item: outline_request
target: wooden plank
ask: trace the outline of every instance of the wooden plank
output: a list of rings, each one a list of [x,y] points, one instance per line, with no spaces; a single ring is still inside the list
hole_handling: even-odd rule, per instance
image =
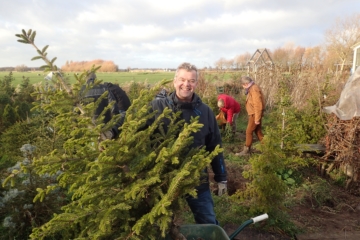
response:
[[[300,151],[305,152],[325,152],[326,150],[326,149],[325,145],[321,144],[297,144],[295,145]]]

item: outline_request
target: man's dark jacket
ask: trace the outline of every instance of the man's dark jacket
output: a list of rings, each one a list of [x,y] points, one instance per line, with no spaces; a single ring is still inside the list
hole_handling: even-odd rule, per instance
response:
[[[113,93],[111,92],[105,84],[99,84],[91,86],[91,88],[85,91],[87,85],[83,85],[80,91],[82,96],[82,101],[85,103],[94,102],[104,93],[108,90],[108,94],[107,98],[102,99],[101,103],[98,106],[94,113],[94,120],[98,117],[104,109],[109,103],[117,100]],[[122,114],[127,110],[130,104],[128,104],[122,109],[119,108],[119,104],[115,103],[112,107],[112,109],[106,112],[104,118],[104,123],[109,122],[113,115]],[[119,127],[124,123],[124,117],[120,117],[119,120],[111,129],[114,135],[114,138],[119,135]],[[122,92],[124,99],[128,98],[125,92]],[[92,82],[87,83],[92,85]]]
[[[191,117],[199,116],[199,122],[205,125],[197,132],[193,134],[194,138],[194,142],[191,147],[194,148],[205,146],[206,150],[210,152],[214,150],[216,146],[222,144],[220,132],[213,111],[205,104],[201,101],[200,97],[196,94],[193,95],[193,99],[191,103],[180,102],[176,96],[175,92],[171,92],[168,97],[157,98],[151,102],[152,110],[157,112],[155,117],[158,117],[166,107],[175,111],[181,111],[181,118],[185,120],[189,124]],[[223,154],[221,153],[212,160],[211,164],[214,174],[214,178],[216,182],[227,181],[227,174]],[[208,175],[206,181],[196,188],[200,192],[209,189]],[[164,128],[166,131],[166,122]],[[207,168],[203,171],[207,172]]]

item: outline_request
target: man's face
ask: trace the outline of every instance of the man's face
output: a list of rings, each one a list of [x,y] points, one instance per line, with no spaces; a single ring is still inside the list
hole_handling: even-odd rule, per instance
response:
[[[197,84],[197,78],[196,71],[192,70],[193,71],[188,71],[184,69],[180,69],[177,74],[177,75],[174,79],[174,85],[176,93],[177,96],[179,100],[186,102],[191,102],[193,94],[196,88]]]

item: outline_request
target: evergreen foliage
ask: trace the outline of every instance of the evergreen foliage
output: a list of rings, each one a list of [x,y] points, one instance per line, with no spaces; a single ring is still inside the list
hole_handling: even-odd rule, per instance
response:
[[[7,104],[4,109],[4,111],[2,115],[2,122],[5,128],[9,127],[10,126],[16,122],[19,118],[19,117],[16,112],[14,108],[9,104]]]
[[[9,96],[12,96],[14,94],[15,90],[15,89],[12,85],[13,80],[14,82],[14,78],[12,72],[10,72],[8,76],[4,76],[2,80],[0,80],[0,86],[1,92]]]
[[[35,88],[30,82],[29,78],[23,78],[23,79],[17,90],[15,94],[15,104],[17,107],[17,112],[21,120],[24,120],[30,117],[30,111],[33,106],[32,104],[35,100],[35,99],[32,94],[34,93],[35,89]]]
[[[85,106],[81,104],[79,93],[80,88],[85,82],[85,73],[76,78],[77,82],[73,86],[65,85],[61,73],[57,74],[60,84],[36,89],[37,101],[33,110],[52,116],[46,124],[53,134],[53,149],[34,159],[32,167],[39,176],[55,175],[61,171],[56,183],[43,187],[38,187],[34,202],[44,202],[48,195],[61,186],[71,197],[71,201],[62,208],[62,212],[54,215],[52,219],[40,227],[34,228],[30,237],[34,239],[55,238],[70,239],[157,239],[160,235],[164,237],[176,213],[180,210],[186,195],[196,195],[195,186],[199,185],[200,176],[215,156],[222,150],[219,146],[211,153],[202,148],[198,149],[189,149],[192,140],[192,133],[198,131],[202,126],[196,117],[188,124],[179,119],[181,112],[175,113],[167,108],[151,126],[145,127],[147,121],[156,114],[149,111],[149,104],[165,81],[153,88],[137,91],[138,97],[132,99],[132,105],[128,111],[119,136],[116,140],[99,141],[100,133],[110,127],[117,120],[115,115],[106,125],[102,121],[104,114],[111,106],[103,110],[102,114],[94,121],[92,114],[96,107],[107,94],[107,91],[95,102]],[[39,55],[32,59],[42,59],[48,64],[42,69],[57,71],[54,60],[49,61],[46,57],[47,46],[40,51],[34,43],[36,32],[24,31],[16,35],[20,42],[30,44],[36,48]],[[164,117],[171,120],[166,133],[162,126]],[[14,172],[6,181],[10,181],[18,172]]]
[[[0,79],[0,135],[2,131],[3,131],[13,123],[15,122],[15,113],[13,112],[12,105],[13,103],[12,98],[14,94],[15,89],[16,88],[12,87],[11,83],[14,79],[12,72],[10,72],[8,76],[4,76],[3,79]],[[7,116],[3,117],[4,116],[5,108],[7,108],[6,115]]]
[[[25,120],[30,114],[30,110],[32,106],[33,98],[31,95],[34,91],[34,87],[29,83],[29,78],[24,78],[21,84],[17,90],[12,85],[12,81],[15,80],[11,71],[8,76],[4,76],[3,79],[0,79],[0,133],[1,133],[11,126],[17,122],[21,120]]]
[[[98,142],[98,137],[101,131],[105,126],[99,121],[94,125],[91,121],[91,113],[97,103],[84,106],[85,114],[79,114],[75,111],[66,112],[60,107],[63,97],[59,92],[55,92],[53,98],[47,104],[43,104],[44,108],[56,112],[54,120],[54,131],[61,135],[70,137],[63,144],[64,153],[59,154],[57,150],[35,160],[36,169],[39,174],[54,174],[60,170],[64,171],[58,178],[60,187],[67,188],[72,195],[72,202],[63,207],[64,212],[55,216],[51,221],[33,231],[32,238],[41,239],[54,234],[74,238],[115,239],[156,239],[160,233],[164,236],[169,227],[175,212],[180,210],[185,194],[197,195],[194,189],[199,183],[200,175],[202,171],[218,153],[221,149],[217,148],[210,154],[203,149],[198,149],[189,151],[188,147],[192,140],[191,133],[197,131],[202,125],[194,118],[190,125],[178,120],[179,113],[174,114],[168,109],[149,127],[141,131],[146,121],[155,114],[149,112],[149,107],[147,103],[152,100],[159,88],[148,91],[143,90],[140,97],[134,100],[132,105],[127,112],[126,120],[121,129],[121,134],[117,140],[107,140],[103,142]],[[42,201],[54,186],[48,186],[47,188],[37,189],[38,193],[34,200]],[[156,133],[162,124],[161,118],[171,118],[171,124],[167,132]]]
[[[38,55],[32,58],[31,60],[36,60],[41,59],[47,64],[42,66],[39,68],[43,70],[46,72],[52,72],[55,76],[55,81],[53,82],[56,86],[61,88],[65,90],[67,93],[71,95],[71,89],[68,82],[55,64],[55,62],[57,58],[55,56],[53,59],[49,60],[46,52],[49,46],[50,45],[47,45],[40,50],[35,44],[36,31],[32,31],[32,29],[30,29],[26,32],[23,28],[21,34],[16,34],[14,35],[20,39],[16,40],[21,43],[29,44],[33,46],[36,50],[38,54]]]
[[[327,131],[326,127],[326,119],[325,112],[321,109],[325,106],[326,95],[329,95],[329,92],[333,91],[328,79],[321,88],[317,89],[308,89],[313,92],[312,97],[308,100],[307,104],[307,108],[299,113],[298,115],[301,120],[304,131],[306,138],[306,143],[318,143],[325,135]]]
[[[7,168],[13,165],[17,162],[22,160],[23,156],[19,149],[25,144],[31,144],[37,147],[37,153],[40,155],[44,154],[57,148],[61,149],[62,144],[63,140],[57,134],[53,132],[52,128],[49,124],[50,119],[52,119],[52,115],[39,112],[37,115],[30,118],[26,121],[20,121],[9,127],[5,131],[1,136],[0,143],[0,152],[4,159],[5,160],[0,162],[0,169]]]
[[[131,82],[131,83],[128,89],[127,94],[131,102],[137,98],[138,98],[139,94],[139,93],[142,89],[146,89],[147,88],[146,84],[142,83],[135,82]]]
[[[24,144],[20,150],[23,154],[23,160],[18,162],[12,167],[7,169],[8,175],[7,179],[3,179],[2,186],[4,187],[0,199],[0,213],[2,224],[0,227],[0,231],[3,238],[12,239],[28,239],[29,236],[33,228],[40,226],[46,222],[51,218],[53,213],[59,211],[61,206],[67,201],[66,195],[62,192],[60,188],[57,188],[46,197],[43,202],[32,202],[36,194],[36,188],[43,187],[50,185],[56,182],[56,177],[60,172],[52,176],[48,175],[38,176],[34,171],[34,167],[32,164],[33,159],[37,154],[35,147],[29,144]]]

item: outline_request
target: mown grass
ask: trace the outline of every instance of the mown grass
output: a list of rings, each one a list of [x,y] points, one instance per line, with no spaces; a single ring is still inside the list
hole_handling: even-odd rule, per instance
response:
[[[164,79],[172,79],[174,76],[174,72],[153,72],[155,73],[147,72],[140,73],[130,72],[122,72],[102,73],[101,72],[97,73],[97,78],[107,82],[112,82],[117,83],[121,85],[124,85],[131,82],[138,82],[142,83],[145,82],[151,84],[156,83]],[[47,74],[40,71],[34,72],[13,72],[14,79],[13,85],[16,86],[22,82],[23,78],[29,78],[31,84],[43,82],[48,80],[43,80]],[[75,83],[75,73],[65,73],[66,79],[67,77],[70,83]],[[9,75],[9,72],[0,72],[0,80],[5,76]]]
[[[170,80],[174,78],[175,72],[167,72],[108,72],[107,73],[101,72],[97,72],[97,77],[105,82],[110,82],[117,83],[121,86],[126,85],[132,82],[154,84],[165,79]],[[31,84],[41,83],[47,80],[43,80],[47,74],[42,71],[33,71],[29,72],[12,72],[15,79],[12,84],[16,86],[20,84],[24,78],[29,78]],[[233,73],[229,72],[210,72],[205,74],[208,76],[206,78],[210,81],[224,81],[235,78]],[[69,72],[64,75],[68,79],[70,83],[75,83],[75,72]],[[3,79],[4,76],[8,76],[10,72],[4,71],[0,73],[0,79]],[[81,74],[81,72],[78,73]]]

